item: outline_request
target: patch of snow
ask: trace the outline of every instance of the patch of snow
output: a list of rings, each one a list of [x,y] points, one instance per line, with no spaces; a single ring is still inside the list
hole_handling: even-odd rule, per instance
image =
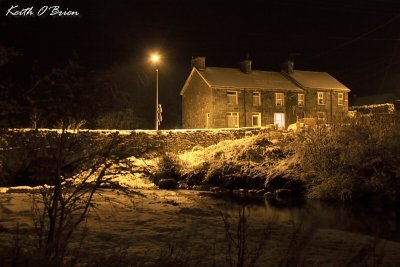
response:
[[[360,111],[360,112],[364,111],[368,111],[372,113],[377,112],[382,112],[393,113],[395,112],[395,108],[394,104],[389,103],[385,103],[383,104],[377,104],[367,105],[355,106],[349,107],[349,110],[352,111]]]
[[[297,125],[298,124],[294,123],[289,125],[287,130],[290,131],[297,131]]]
[[[6,193],[8,189],[8,187],[0,187],[0,193]]]

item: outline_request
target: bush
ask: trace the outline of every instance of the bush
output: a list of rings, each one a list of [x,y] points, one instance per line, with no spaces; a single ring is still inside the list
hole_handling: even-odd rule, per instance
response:
[[[181,157],[186,160],[180,160],[178,165],[182,168],[180,174],[186,179],[188,186],[203,184],[233,189],[242,188],[256,188],[261,187],[265,178],[266,168],[274,164],[282,158],[286,157],[285,153],[278,147],[269,141],[270,133],[259,133],[261,134],[234,140],[226,140],[219,143],[203,149],[200,151],[195,150],[190,152],[187,152]]]
[[[394,201],[400,199],[400,124],[399,115],[379,115],[355,118],[339,125],[327,126],[322,126],[299,133],[292,143],[293,148],[299,156],[299,162],[306,176],[306,181],[309,187],[309,196],[314,198],[339,200],[343,201],[376,198]]]
[[[261,172],[258,165],[250,162],[242,161],[238,161],[222,160],[220,161],[216,161],[209,165],[209,167],[205,175],[203,183],[208,184],[212,186],[217,186],[232,189],[230,190],[241,188],[257,188],[261,186],[265,178],[260,174]]]
[[[155,184],[158,184],[161,179],[168,178],[172,178],[178,181],[182,179],[182,162],[179,158],[179,157],[172,153],[165,153],[159,158],[157,168],[154,173],[152,179]]]

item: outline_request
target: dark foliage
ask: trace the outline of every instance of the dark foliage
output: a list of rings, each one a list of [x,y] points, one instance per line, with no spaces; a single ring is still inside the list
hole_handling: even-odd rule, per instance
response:
[[[23,127],[40,128],[51,128],[55,127],[62,128],[60,122],[67,119],[69,124],[73,123],[78,124],[84,122],[88,128],[136,129],[143,124],[132,107],[133,100],[132,95],[119,88],[112,78],[99,72],[93,72],[81,66],[77,55],[72,56],[66,63],[50,68],[43,68],[38,62],[29,64],[20,51],[13,48],[7,48],[0,44],[0,127],[7,128],[19,128]]]

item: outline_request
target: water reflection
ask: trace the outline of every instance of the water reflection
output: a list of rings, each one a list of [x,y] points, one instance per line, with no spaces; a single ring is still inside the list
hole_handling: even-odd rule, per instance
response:
[[[395,241],[400,241],[400,213],[394,208],[389,206],[369,204],[344,204],[300,199],[294,199],[282,202],[274,199],[268,200],[263,197],[256,197],[240,196],[227,193],[223,194],[207,193],[205,192],[201,195],[215,200],[217,208],[227,213],[234,214],[241,205],[245,205],[254,222],[257,218],[269,221],[273,219],[277,222],[291,222],[311,225],[319,229],[335,229],[350,232],[364,234]]]

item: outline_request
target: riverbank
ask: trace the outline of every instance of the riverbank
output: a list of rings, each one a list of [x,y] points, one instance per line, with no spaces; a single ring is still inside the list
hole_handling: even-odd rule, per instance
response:
[[[277,192],[283,192],[291,197],[317,199],[342,202],[379,201],[390,203],[398,203],[400,199],[400,117],[395,114],[387,114],[355,118],[337,125],[322,125],[302,131],[296,132],[269,131],[235,140],[227,140],[208,147],[197,146],[190,151],[178,154],[166,153],[160,157],[156,168],[152,170],[153,181],[157,184],[163,179],[175,180],[178,187],[182,188],[198,186],[218,187],[232,191],[238,189],[250,189],[276,196]],[[173,182],[167,183],[165,188],[175,186]]]

